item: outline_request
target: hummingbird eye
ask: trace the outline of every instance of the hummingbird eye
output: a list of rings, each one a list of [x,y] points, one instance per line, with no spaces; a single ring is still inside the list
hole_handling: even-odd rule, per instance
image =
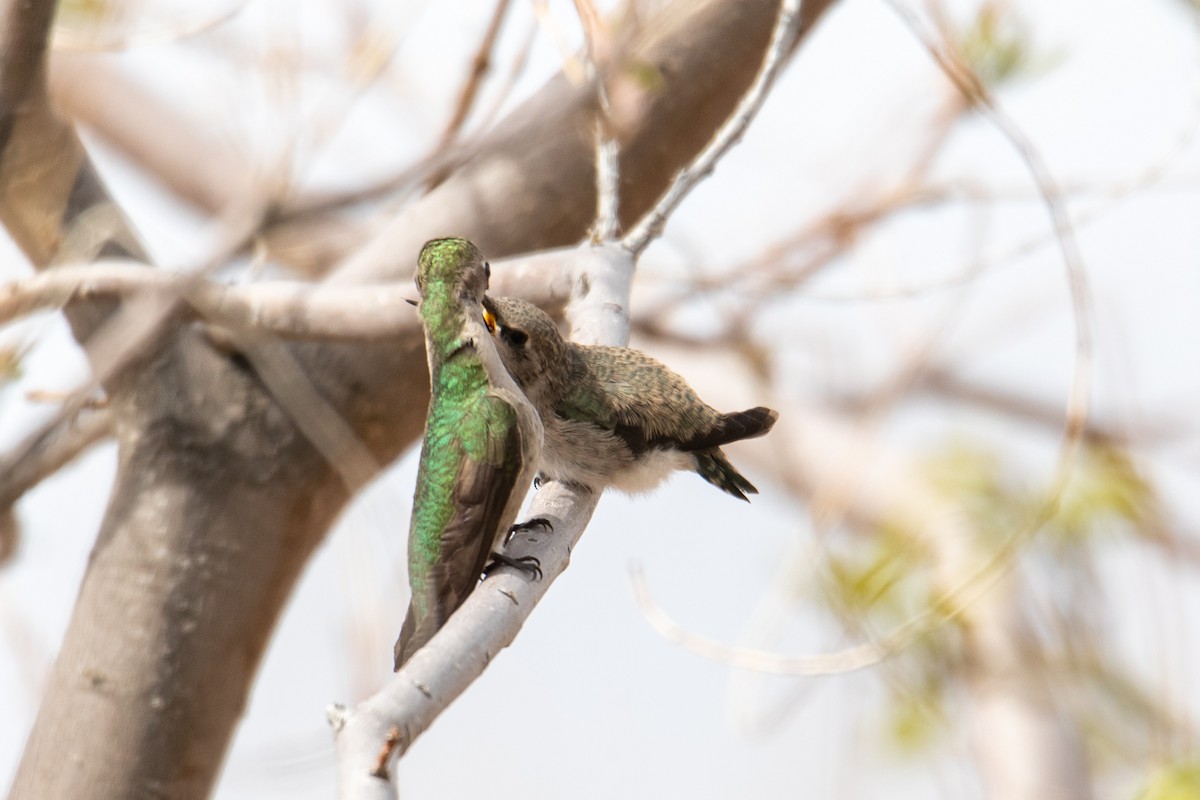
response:
[[[501,327],[501,338],[512,346],[520,348],[526,345],[528,338],[528,334],[524,331],[519,329],[507,327]]]
[[[490,284],[491,271],[490,262],[485,261],[483,265],[484,269],[485,278]]]

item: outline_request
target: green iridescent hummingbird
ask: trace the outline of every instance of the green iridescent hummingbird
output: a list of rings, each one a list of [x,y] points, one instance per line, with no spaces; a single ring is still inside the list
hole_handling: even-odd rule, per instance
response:
[[[729,494],[744,500],[758,490],[729,463],[720,445],[766,434],[778,419],[778,412],[761,406],[735,413],[720,413],[703,402],[682,378],[654,358],[629,348],[578,345],[563,339],[554,321],[538,307],[518,298],[485,297],[483,306],[495,316],[494,336],[503,362],[538,411],[544,427],[544,443],[540,465],[540,477],[583,485],[599,492],[610,486],[629,493],[652,490],[675,470],[690,470]]]
[[[493,548],[509,533],[534,474],[542,445],[542,427],[537,414],[503,366],[489,329],[495,322],[481,305],[491,270],[474,244],[457,237],[428,241],[419,255],[416,283],[421,299],[417,309],[424,329],[431,386],[431,397],[420,457],[409,536],[409,577],[412,595],[401,633],[394,649],[395,669],[399,668],[441,628],[474,588],[492,557],[540,575],[534,559],[518,562],[493,553]]]

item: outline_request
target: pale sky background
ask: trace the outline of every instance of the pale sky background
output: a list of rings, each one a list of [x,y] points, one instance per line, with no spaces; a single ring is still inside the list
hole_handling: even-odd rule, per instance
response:
[[[628,562],[642,562],[658,601],[692,630],[726,641],[739,641],[783,565],[820,559],[808,517],[777,485],[747,468],[762,493],[748,506],[715,491],[694,475],[680,475],[650,497],[606,496],[571,563],[515,642],[412,748],[399,769],[403,797],[586,798],[982,797],[962,736],[916,758],[895,753],[882,733],[880,676],[872,671],[827,679],[785,680],[735,675],[661,640],[640,616],[629,589]],[[1200,339],[1200,145],[1189,138],[1200,124],[1200,27],[1181,1],[1013,2],[1047,60],[1043,73],[1004,87],[998,99],[1034,142],[1062,186],[1120,188],[1160,168],[1162,179],[1119,200],[1091,191],[1070,196],[1073,213],[1104,210],[1077,231],[1092,291],[1096,336],[1095,405],[1098,416],[1117,426],[1165,418],[1184,420],[1177,443],[1154,454],[1153,471],[1187,535],[1196,536],[1195,482],[1200,459],[1192,410],[1200,396],[1197,344]],[[758,252],[867,182],[894,180],[947,91],[926,55],[882,0],[842,0],[802,48],[742,143],[684,205],[642,263],[645,273],[725,267]],[[941,283],[968,268],[975,242],[967,214],[914,212],[881,229],[787,303],[762,316],[759,333],[786,342],[792,399],[814,401],[874,383],[897,368],[906,345],[947,323],[935,362],[962,366],[987,385],[1012,387],[1062,406],[1069,385],[1073,345],[1063,268],[1053,245],[990,268],[963,289],[928,291],[913,299],[870,300],[870,296]],[[324,707],[357,699],[386,678],[406,598],[404,551],[415,471],[415,449],[354,503],[313,559],[272,643],[216,793],[220,799],[332,797],[335,763]],[[115,447],[99,448],[27,496],[17,508],[26,531],[20,554],[0,575],[0,786],[9,783],[37,708],[37,694],[66,624],[115,470]],[[351,169],[403,162],[436,133],[492,4],[406,4],[393,24],[410,28],[387,86],[367,97],[316,165],[314,181],[330,182]],[[1163,693],[1200,714],[1195,668],[1200,601],[1196,578],[1126,544],[1103,548],[1098,567],[1109,583],[1115,650]],[[84,375],[84,363],[60,320],[49,316],[0,332],[0,340],[37,336],[22,380],[0,392],[0,447],[9,447],[49,410],[24,401],[26,389],[69,389]],[[879,435],[901,448],[931,446],[955,436],[1004,445],[1028,458],[1029,475],[1046,479],[1053,468],[1054,441],[986,416],[930,405],[889,418]],[[163,264],[179,266],[201,256],[206,238],[196,219],[99,146],[102,171]],[[156,78],[166,88],[179,82],[231,137],[251,136],[266,151],[290,129],[265,107],[252,114],[236,70],[208,71],[199,63]],[[962,176],[1033,199],[1024,165],[986,123],[976,119],[962,129],[934,170],[936,177]],[[985,259],[1049,228],[1038,202],[998,204],[985,229]],[[252,27],[270,19],[319,43],[320,3],[252,1],[230,25]],[[796,602],[793,625],[778,646],[792,653],[826,652],[845,645],[811,607]],[[533,92],[561,63],[544,34],[513,100]],[[528,29],[529,6],[520,1],[505,29],[501,53],[513,53]],[[363,123],[395,126],[395,149],[364,151]],[[29,271],[11,243],[0,239],[0,278]],[[123,57],[132,68],[152,64],[174,45],[146,45]],[[1100,787],[1100,797],[1131,797],[1137,782]],[[306,96],[288,120],[294,123],[324,103]],[[782,722],[763,732],[754,721],[786,707]],[[672,364],[687,374],[703,374],[703,363]],[[553,3],[565,26],[573,18]]]

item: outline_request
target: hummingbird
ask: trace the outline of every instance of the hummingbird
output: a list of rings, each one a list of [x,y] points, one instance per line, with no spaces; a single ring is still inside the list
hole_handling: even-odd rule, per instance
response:
[[[419,462],[408,544],[411,601],[393,654],[397,670],[440,629],[471,592],[489,566],[489,558],[541,575],[535,558],[517,560],[493,553],[493,547],[510,531],[535,471],[542,445],[542,427],[537,413],[502,365],[493,336],[495,320],[481,305],[490,277],[490,266],[472,243],[459,237],[427,241],[419,255],[416,283],[421,299],[417,306],[424,331],[431,386],[431,396]]]
[[[540,414],[545,433],[539,478],[564,481],[600,491],[609,486],[632,494],[653,489],[675,470],[693,470],[711,484],[744,501],[758,490],[729,463],[720,445],[766,434],[778,419],[778,412],[761,406],[735,413],[720,413],[702,401],[683,378],[652,357],[631,348],[580,345],[563,339],[554,320],[537,306],[515,297],[484,297],[484,306],[495,318],[494,334],[503,363]]]

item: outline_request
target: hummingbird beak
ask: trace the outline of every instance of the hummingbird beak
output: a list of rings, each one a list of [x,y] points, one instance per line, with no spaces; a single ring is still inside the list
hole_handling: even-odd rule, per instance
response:
[[[419,305],[418,301],[408,298],[404,298],[405,302],[412,306],[416,307]]]

